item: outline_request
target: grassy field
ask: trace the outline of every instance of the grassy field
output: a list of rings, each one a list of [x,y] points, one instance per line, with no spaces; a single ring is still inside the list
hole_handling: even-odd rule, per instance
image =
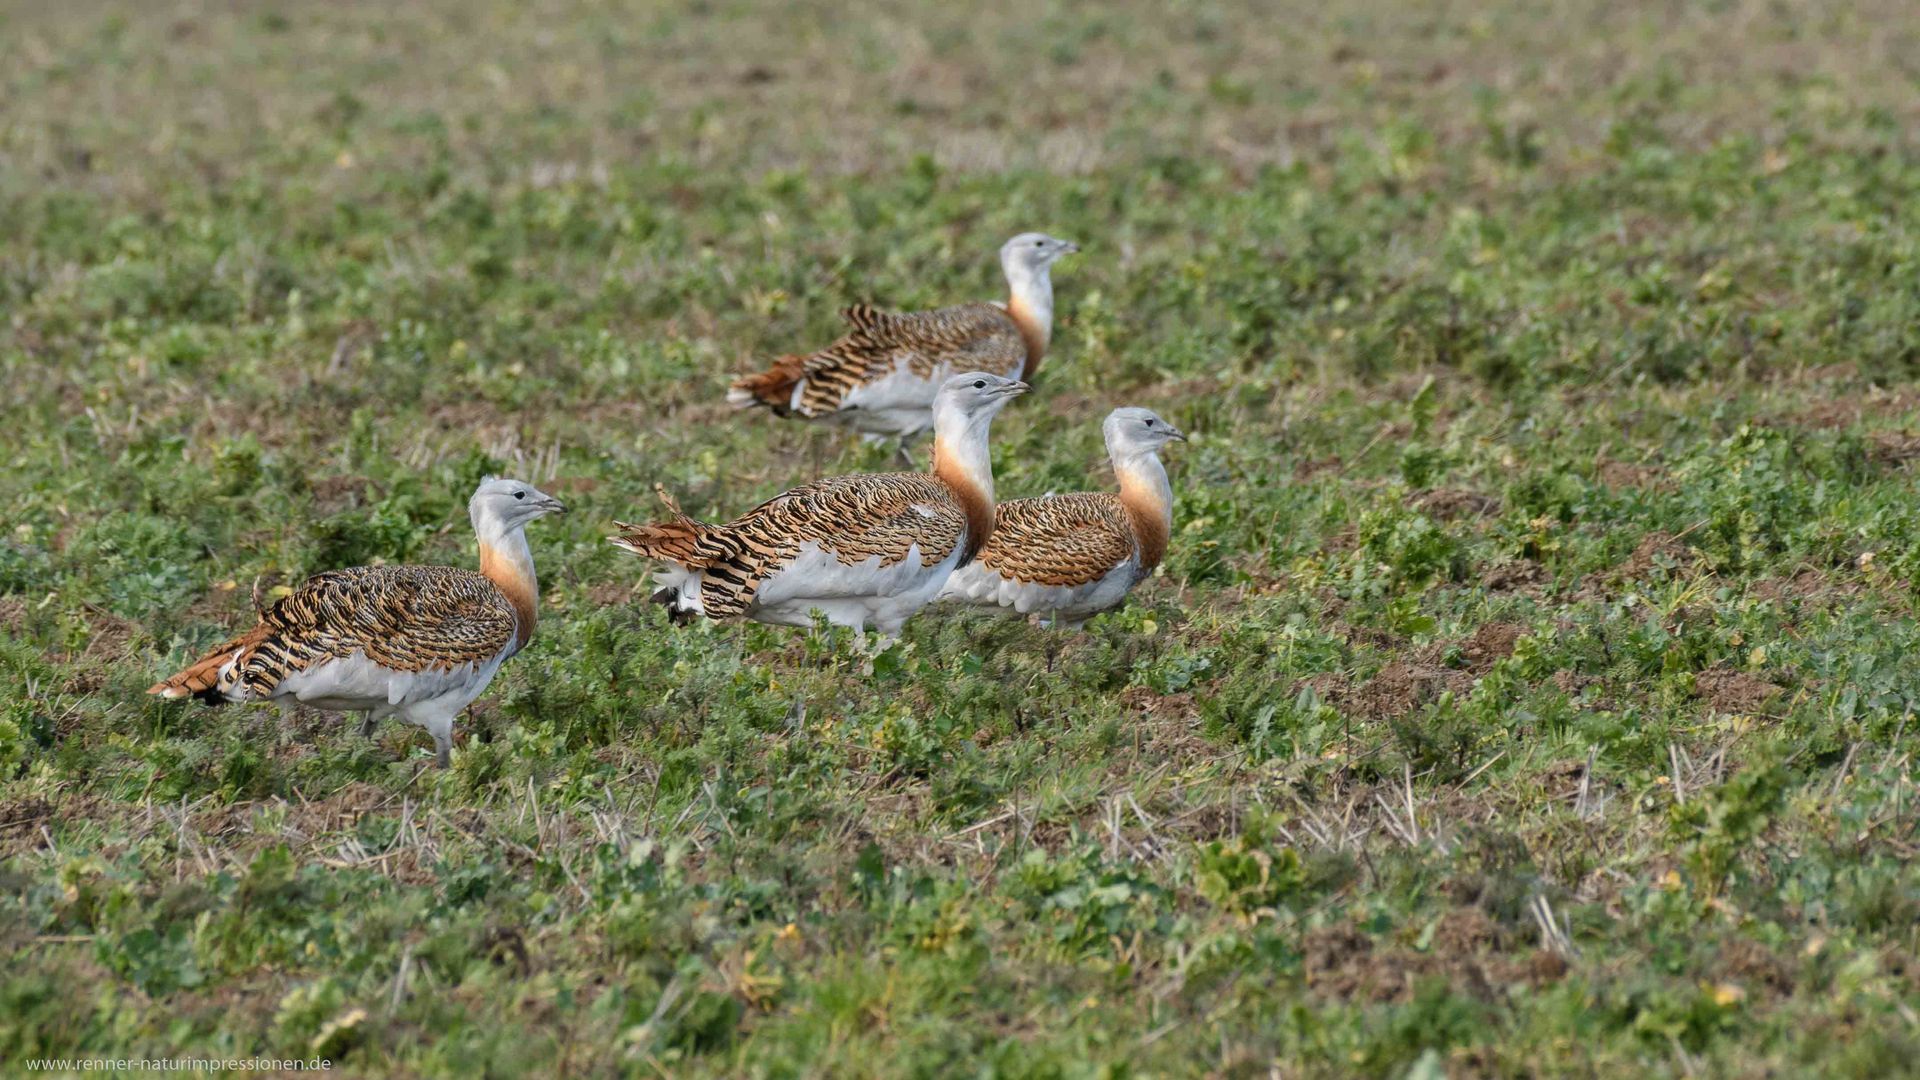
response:
[[[1050,1076],[1890,1076],[1920,1069],[1920,789],[1920,613],[1920,8],[1893,0],[1568,3],[925,5],[868,2],[113,4],[75,0],[0,11],[0,949],[0,1073],[39,1057],[329,1057],[339,1075]],[[1096,425],[1118,403],[1153,406],[1194,436],[1169,455],[1178,504],[1170,559],[1126,608],[1073,635],[971,613],[925,613],[869,667],[836,635],[741,625],[674,627],[645,600],[647,567],[603,542],[612,518],[651,514],[662,481],[696,514],[721,515],[818,473],[890,468],[890,452],[720,404],[730,374],[833,333],[844,303],[920,307],[998,294],[994,249],[1023,228],[1082,243],[1056,274],[1061,322],[1040,384],[994,426],[1002,497],[1108,485]],[[453,769],[432,771],[428,736],[392,723],[364,742],[337,716],[155,702],[145,686],[250,617],[250,591],[370,560],[473,563],[464,498],[490,470],[542,484],[575,510],[530,532],[545,594],[540,632],[459,727]]]

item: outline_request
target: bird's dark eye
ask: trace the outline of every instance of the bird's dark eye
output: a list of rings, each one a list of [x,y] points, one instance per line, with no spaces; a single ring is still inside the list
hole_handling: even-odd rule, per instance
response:
[[[1145,422],[1146,426],[1150,428],[1154,426],[1155,422],[1153,419],[1146,419]]]
[[[1034,246],[1039,247],[1044,246],[1044,240],[1037,240],[1034,242]]]
[[[984,380],[976,380],[974,384],[973,383],[975,389],[984,389],[987,385]]]
[[[526,496],[527,493],[523,490],[515,492],[513,497],[518,500],[523,500]]]

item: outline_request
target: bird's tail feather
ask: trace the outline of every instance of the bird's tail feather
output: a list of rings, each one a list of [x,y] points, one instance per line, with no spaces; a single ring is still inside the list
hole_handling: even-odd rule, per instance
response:
[[[727,402],[739,408],[762,406],[768,407],[778,415],[785,416],[791,414],[794,393],[805,373],[806,356],[787,355],[779,357],[767,370],[735,378],[727,394]]]
[[[217,704],[232,700],[227,694],[234,684],[232,674],[245,654],[265,641],[271,632],[267,626],[259,625],[240,636],[224,643],[173,675],[149,687],[147,693],[166,698],[195,697],[209,703]]]
[[[640,556],[679,564],[690,569],[697,569],[706,562],[700,553],[700,541],[710,526],[685,514],[673,496],[662,486],[656,485],[656,493],[668,510],[669,520],[652,524],[635,524],[615,521],[619,533],[608,538],[615,545]]]

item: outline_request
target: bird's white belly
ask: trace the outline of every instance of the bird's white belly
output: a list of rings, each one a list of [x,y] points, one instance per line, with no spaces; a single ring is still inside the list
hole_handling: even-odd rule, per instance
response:
[[[931,377],[923,377],[911,371],[909,358],[901,358],[891,374],[853,389],[844,399],[839,410],[832,415],[833,420],[862,433],[891,436],[912,435],[932,426],[932,407],[942,381],[951,373],[947,364],[936,365]]]
[[[448,669],[430,669],[414,672],[385,667],[358,651],[348,658],[317,663],[282,680],[271,696],[276,699],[289,697],[317,708],[343,711],[390,710],[403,711],[415,706],[430,704],[459,710],[485,690],[509,652],[505,649],[484,662],[464,664]]]
[[[905,619],[937,596],[960,559],[961,543],[938,563],[926,565],[916,544],[901,561],[884,567],[878,555],[852,566],[841,562],[832,554],[809,541],[786,567],[770,576],[759,589],[747,616],[761,622],[798,626],[810,626],[813,611],[819,610],[834,624],[863,629],[870,623],[884,632],[893,633]]]
[[[960,601],[983,606],[995,606],[1022,614],[1046,612],[1064,620],[1077,622],[1120,604],[1137,581],[1137,562],[1131,557],[1095,580],[1079,585],[1063,586],[1021,582],[1004,576],[976,562],[955,572],[943,588],[940,599]]]

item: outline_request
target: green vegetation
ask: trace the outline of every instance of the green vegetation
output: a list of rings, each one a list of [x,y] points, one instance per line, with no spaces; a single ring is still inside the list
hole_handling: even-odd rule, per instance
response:
[[[989,13],[967,5],[487,2],[213,8],[76,2],[0,12],[0,507],[0,1069],[49,1056],[329,1056],[349,1075],[1633,1075],[1896,1075],[1920,1061],[1920,868],[1916,868],[1920,389],[1920,8],[1894,2],[1472,5],[1043,4]],[[1125,608],[1074,636],[972,613],[925,615],[868,667],[829,632],[667,624],[636,562],[602,542],[611,518],[651,513],[657,480],[699,514],[729,511],[816,473],[889,467],[890,452],[721,404],[730,373],[835,332],[837,307],[863,298],[908,308],[995,294],[997,244],[1029,227],[1083,243],[1057,273],[1061,322],[1049,367],[994,427],[1004,494],[1104,485],[1097,421],[1115,403],[1155,407],[1195,437],[1168,456],[1179,502],[1169,563]],[[252,589],[379,558],[472,563],[463,500],[487,470],[540,482],[574,507],[532,536],[546,604],[540,632],[461,726],[453,770],[432,771],[426,734],[390,724],[369,744],[336,716],[155,702],[144,686],[248,617]]]

